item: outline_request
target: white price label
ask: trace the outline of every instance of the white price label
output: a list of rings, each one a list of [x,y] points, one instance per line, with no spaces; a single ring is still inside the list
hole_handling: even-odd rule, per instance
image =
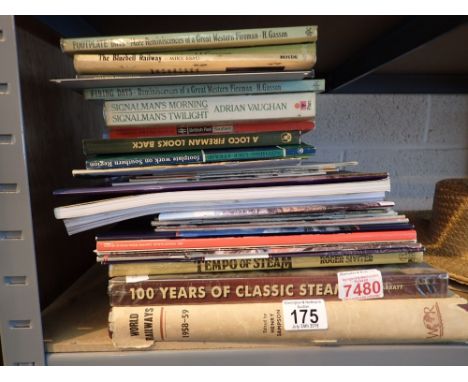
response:
[[[293,331],[302,330],[324,330],[328,328],[327,314],[324,299],[317,299],[315,300],[282,300],[283,309],[284,323],[285,330]]]
[[[363,270],[344,272],[337,272],[338,282],[338,298],[344,300],[359,300],[381,298],[384,296],[383,289],[383,285],[381,272],[376,269],[371,269],[367,270]]]

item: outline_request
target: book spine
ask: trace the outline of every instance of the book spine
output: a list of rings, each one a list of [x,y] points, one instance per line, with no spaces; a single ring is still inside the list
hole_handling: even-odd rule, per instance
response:
[[[78,38],[72,38],[60,39],[61,50],[66,53],[89,52],[132,52],[159,51],[181,49],[196,49],[234,47],[261,45],[292,44],[306,42],[313,42],[317,40],[317,26],[308,26],[246,29],[214,31],[161,34],[133,35],[106,37]]]
[[[214,152],[205,151],[206,162],[216,162],[240,160],[248,160],[269,159],[293,157],[304,157],[315,153],[315,148],[311,146],[295,146],[290,148],[286,146],[281,147],[277,146],[278,147],[264,148],[260,147],[252,150],[248,150],[223,152],[218,151]]]
[[[215,135],[184,137],[159,137],[124,140],[109,140],[105,139],[95,140],[83,140],[83,151],[85,155],[106,154],[118,154],[146,152],[166,152],[178,150],[182,151],[207,149],[268,146],[272,146],[284,144],[301,144],[301,132],[297,131],[288,131],[284,132],[273,132],[257,134],[256,133],[244,134]]]
[[[159,86],[137,86],[106,88],[99,88],[83,89],[84,98],[88,100],[124,100],[141,99],[164,98],[179,98],[203,96],[222,96],[241,95],[264,94],[304,92],[321,92],[325,90],[325,81],[322,79],[312,79],[308,80],[247,82],[192,84],[169,85]]]
[[[109,139],[125,139],[151,137],[163,137],[180,136],[203,135],[226,134],[260,133],[278,131],[296,131],[307,132],[315,128],[315,122],[308,120],[288,121],[258,123],[228,123],[220,125],[186,126],[182,125],[137,127],[133,126],[127,127],[117,127],[109,129]]]
[[[171,231],[167,230],[157,232],[165,232],[168,237],[193,238],[208,237],[243,236],[268,235],[280,235],[303,234],[312,233],[319,234],[342,233],[362,232],[388,230],[406,230],[414,228],[411,224],[401,223],[391,223],[387,224],[377,224],[361,225],[357,224],[336,226],[325,226],[281,227],[235,228],[201,229],[194,230],[186,229],[178,229]]]
[[[412,230],[404,231],[390,231],[364,232],[329,234],[315,234],[271,236],[233,237],[211,238],[177,239],[130,240],[122,240],[96,241],[96,248],[97,252],[116,251],[149,250],[157,250],[181,248],[189,249],[202,248],[213,248],[248,247],[286,245],[296,245],[338,243],[347,243],[385,241],[416,241],[416,231]]]
[[[106,125],[110,127],[172,125],[176,124],[199,125],[210,123],[222,123],[226,121],[242,122],[255,121],[309,119],[315,117],[315,93],[294,93],[240,96],[203,97],[118,101],[107,101],[104,105],[104,116]]]
[[[360,211],[370,209],[377,209],[386,208],[385,202],[379,202],[373,203],[369,203],[334,205],[316,205],[258,208],[247,208],[243,209],[239,208],[212,210],[207,209],[195,211],[159,213],[158,217],[158,221],[173,221],[182,220],[205,219],[217,219],[225,217],[234,218],[256,216],[260,216],[292,214],[309,213],[314,214],[318,213],[356,211]]]
[[[147,155],[134,155],[110,157],[98,157],[86,160],[85,164],[87,169],[99,169],[120,168],[141,167],[152,166],[197,163],[204,163],[203,150],[198,151],[175,152]]]
[[[133,282],[117,281],[110,280],[108,290],[111,306],[148,305],[189,304],[208,303],[240,303],[263,302],[278,302],[284,299],[311,299],[338,300],[338,279],[336,274],[318,274],[307,276],[293,276],[295,275],[269,277],[252,275],[252,277],[221,277],[200,279],[192,278],[172,278],[165,280],[150,279],[142,281]],[[446,273],[440,272],[431,274],[414,274],[382,273],[383,295],[384,299],[446,297],[448,289],[448,277]],[[222,295],[217,293],[223,291]]]
[[[148,73],[227,72],[253,70],[275,70],[280,71],[307,70],[312,68],[316,61],[316,52],[314,43],[308,44],[284,45],[271,46],[193,51],[129,54],[76,54],[73,61],[75,70],[79,74],[103,74],[136,73],[143,74]]]
[[[193,151],[183,151],[155,154],[130,155],[110,157],[106,156],[86,160],[86,169],[109,169],[174,165],[196,163],[204,163],[228,161],[267,159],[294,157],[305,157],[315,153],[315,148],[311,146],[301,146],[294,146],[290,148],[286,146],[282,147],[278,146],[274,147],[257,147],[250,149],[218,151],[205,150]]]
[[[189,341],[277,342],[286,341],[293,342],[322,343],[327,340],[338,344],[355,343],[418,343],[458,341],[465,342],[468,338],[468,320],[467,301],[461,297],[447,298],[409,299],[354,301],[325,301],[325,307],[327,322],[326,329],[318,330],[285,330],[286,309],[284,303],[215,304],[116,307],[112,308],[109,317],[109,329],[114,345],[119,348],[146,348],[158,341]]]
[[[359,255],[342,255],[332,256],[328,255],[306,256],[284,256],[267,258],[208,260],[202,260],[190,262],[169,261],[165,262],[160,261],[145,262],[147,261],[124,263],[109,263],[109,277],[128,276],[134,275],[136,276],[197,273],[230,272],[259,271],[298,269],[333,267],[367,265],[403,264],[408,263],[419,263],[423,261],[423,252],[396,252],[394,253],[386,253]]]

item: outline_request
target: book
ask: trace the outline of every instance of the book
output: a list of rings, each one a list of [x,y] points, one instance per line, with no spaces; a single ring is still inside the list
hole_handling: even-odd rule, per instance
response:
[[[241,228],[248,229],[286,227],[298,228],[301,227],[315,227],[319,229],[325,229],[334,227],[339,230],[341,226],[356,226],[356,228],[369,225],[396,224],[409,223],[409,219],[402,215],[398,215],[394,211],[382,210],[372,210],[363,212],[352,212],[324,214],[292,214],[280,216],[274,216],[246,219],[223,219],[214,221],[210,220],[203,221],[199,220],[194,220],[170,222],[166,221],[159,222],[157,216],[151,223],[156,232],[161,232],[177,230],[199,231],[212,230],[220,230]]]
[[[416,241],[416,231],[412,230],[404,230],[400,231],[386,231],[364,232],[321,234],[309,234],[266,236],[254,236],[203,238],[175,239],[120,240],[98,240],[96,243],[96,251],[101,252],[136,251],[168,250],[173,249],[193,249],[216,248],[232,248],[251,247],[274,246],[289,245],[287,246],[300,245],[307,245],[331,243],[357,243],[377,241],[383,242],[384,241]]]
[[[409,343],[466,342],[468,338],[468,305],[465,299],[458,297],[447,298],[392,299],[333,301],[302,300],[304,304],[289,301],[264,303],[174,305],[112,307],[109,317],[109,329],[114,345],[118,348],[130,348],[141,349],[149,347],[156,341],[206,341],[217,342],[222,341],[245,342],[281,342],[317,344],[348,344],[383,343],[394,344]],[[297,314],[299,309],[305,309],[309,323],[314,330],[300,330],[299,320],[294,321],[293,310]]]
[[[225,175],[234,174],[238,174],[244,171],[253,171],[254,169],[259,172],[275,169],[283,170],[292,168],[306,166],[310,169],[313,168],[318,171],[338,171],[346,167],[357,165],[357,162],[319,163],[309,163],[303,165],[302,158],[281,158],[275,159],[248,161],[220,162],[215,162],[206,164],[194,164],[159,166],[137,167],[122,169],[98,169],[94,170],[86,169],[76,169],[72,170],[72,175],[78,177],[102,177],[115,176],[126,177],[127,181],[153,183],[171,176],[185,176],[186,180],[201,176],[201,174],[221,174]],[[121,183],[113,183],[116,185]]]
[[[305,92],[321,92],[325,90],[325,80],[321,79],[310,79],[306,80],[278,81],[262,81],[218,83],[175,84],[174,85],[114,87],[83,89],[84,98],[88,100],[123,100],[140,99],[190,97],[209,96],[243,95],[260,94]]]
[[[280,131],[276,132],[236,134],[177,137],[153,137],[129,139],[108,140],[108,139],[83,140],[83,153],[88,156],[93,155],[150,152],[156,153],[169,152],[175,152],[175,157],[180,157],[181,151],[202,150],[207,149],[253,147],[259,147],[282,145],[297,145],[301,144],[301,131]],[[173,157],[169,164],[181,164]],[[218,152],[214,157],[222,158],[222,153]],[[171,159],[171,154],[166,154],[165,159]],[[196,153],[192,153],[191,156],[199,157]],[[152,161],[148,165],[154,165],[156,161]],[[224,160],[211,160],[219,162]],[[160,160],[164,157],[160,155]],[[191,163],[196,163],[196,159]]]
[[[370,268],[352,267],[348,268],[293,270],[263,272],[259,271],[255,272],[194,275],[162,276],[151,275],[139,278],[119,277],[110,279],[108,285],[108,293],[111,306],[154,305],[225,303],[280,302],[284,299],[310,299],[339,300],[339,285],[338,272],[368,270]],[[425,263],[381,266],[377,269],[381,273],[383,299],[446,297],[448,292],[448,274]]]
[[[326,174],[318,174],[314,175],[277,177],[264,177],[240,179],[233,179],[189,181],[170,182],[149,184],[128,183],[118,186],[104,186],[92,187],[70,188],[54,190],[53,195],[126,195],[161,192],[203,189],[220,189],[236,187],[264,186],[294,184],[318,184],[350,181],[384,179],[388,175],[385,173],[360,173]],[[320,206],[296,207],[296,211],[318,212]],[[370,204],[366,208],[374,207],[379,208],[392,205],[379,203],[375,206]],[[279,213],[287,213],[281,207],[275,210]],[[290,213],[294,213],[294,209],[290,207]],[[353,209],[363,208],[355,205]],[[248,211],[239,211],[239,215],[246,212]],[[232,217],[234,212],[230,211]],[[255,211],[251,211],[252,216]],[[322,206],[324,210],[327,207]],[[341,207],[342,210],[347,207]]]
[[[295,214],[306,214],[311,215],[319,213],[328,214],[337,212],[358,211],[364,211],[385,208],[394,206],[394,202],[384,201],[377,202],[346,204],[340,204],[322,205],[318,204],[312,205],[284,206],[267,207],[263,208],[229,209],[203,209],[190,211],[166,213],[160,213],[158,216],[158,224],[165,221],[177,223],[179,221],[208,219],[216,224],[219,219],[227,219],[232,220],[245,217],[249,219],[254,219],[257,217],[264,216],[270,218],[273,216]]]
[[[88,74],[76,75],[71,78],[67,78],[51,79],[50,81],[59,86],[71,89],[102,88],[134,86],[152,86],[182,84],[204,83],[262,81],[287,81],[308,79],[316,77],[314,69],[302,71],[286,71],[282,72],[274,71],[259,71],[237,72],[209,73],[145,74]]]
[[[77,38],[61,38],[60,43],[62,51],[67,53],[90,52],[132,52],[159,51],[181,49],[199,49],[221,47],[231,47],[278,44],[291,44],[305,42],[313,42],[317,40],[317,26],[302,26],[226,30],[212,31],[135,35]]]
[[[222,124],[213,124],[197,126],[185,125],[159,126],[160,125],[153,126],[149,125],[145,127],[138,127],[134,126],[109,128],[109,139],[123,139],[153,137],[170,137],[199,135],[226,134],[260,133],[276,131],[300,131],[304,133],[315,129],[315,123],[311,120],[302,120],[294,121],[275,121],[252,123],[234,123],[230,122]]]
[[[315,147],[304,144],[302,145],[268,146],[236,149],[210,150],[198,149],[200,150],[178,151],[174,151],[159,153],[117,156],[100,156],[86,160],[86,169],[122,168],[164,165],[194,163],[202,163],[266,159],[297,157],[306,158],[315,153]]]
[[[203,190],[205,194],[205,201],[199,200],[168,202],[165,193],[161,193],[145,195],[134,195],[133,199],[142,196],[162,196],[160,201],[148,204],[148,200],[132,200],[137,203],[131,207],[124,201],[108,200],[108,202],[97,201],[75,206],[65,206],[54,209],[55,218],[63,219],[68,235],[134,218],[163,213],[199,209],[203,206],[211,209],[216,208],[261,208],[265,207],[319,204],[336,204],[365,203],[382,201],[385,197],[385,191],[363,192],[345,194],[298,196],[280,196],[268,197],[275,194],[270,190],[256,199],[236,199],[224,200],[218,196],[207,197],[211,190]],[[228,194],[233,189],[225,189],[223,193]],[[290,192],[298,186],[289,186]],[[304,190],[294,190],[294,194],[302,192]],[[240,188],[236,194],[243,196]],[[64,217],[70,214],[77,214],[77,216]],[[250,192],[255,188],[249,188]],[[119,201],[123,203],[118,206]],[[118,205],[113,205],[115,201]]]
[[[337,264],[343,262],[345,256],[367,257],[367,255],[388,254],[394,255],[398,253],[402,255],[404,261],[415,261],[420,258],[415,252],[423,253],[424,248],[420,243],[409,241],[390,241],[377,242],[349,243],[330,243],[307,245],[285,245],[277,246],[266,245],[261,247],[239,248],[209,248],[181,249],[137,251],[96,251],[96,261],[103,263],[142,262],[140,261],[162,262],[175,261],[180,262],[204,260],[222,260],[223,268],[219,271],[229,271],[229,261],[243,259],[262,259],[286,257],[320,257],[320,264]],[[151,239],[155,237],[144,234],[138,237],[128,235],[116,236],[113,232],[106,235],[98,235],[96,240],[112,240]],[[100,236],[112,236],[112,239],[105,239]],[[415,258],[408,259],[409,254],[414,254]]]
[[[177,203],[179,208],[187,208],[181,204],[187,202],[199,202],[206,203],[207,209],[210,203],[218,201],[225,203],[229,201],[257,200],[286,197],[290,198],[301,197],[338,195],[357,194],[368,192],[389,191],[390,187],[389,179],[355,182],[348,182],[340,184],[329,184],[286,186],[239,188],[229,188],[220,193],[216,190],[205,190],[185,191],[126,196],[107,199],[86,203],[54,208],[55,218],[62,219],[91,215],[98,213],[117,211],[137,207],[147,207],[170,203]]]
[[[73,61],[75,71],[79,74],[110,74],[129,73],[134,74],[153,73],[206,73],[250,71],[295,71],[312,69],[316,62],[316,47],[315,43],[261,46],[190,51],[176,51],[155,53],[121,54],[74,54]]]
[[[316,268],[324,268],[346,266],[395,264],[406,264],[412,262],[419,263],[423,261],[423,252],[373,252],[369,250],[367,254],[338,253],[334,255],[328,254],[284,256],[240,258],[212,259],[206,259],[183,261],[171,260],[155,261],[151,259],[147,260],[138,258],[130,261],[112,262],[108,256],[103,255],[101,262],[108,265],[109,271],[109,277],[184,274],[193,274],[198,273],[202,274],[214,272],[240,272]]]
[[[225,227],[213,229],[181,229],[175,228],[171,230],[168,229],[155,231],[159,237],[174,238],[191,238],[214,237],[252,236],[265,235],[285,235],[308,234],[322,234],[343,233],[400,230],[414,229],[413,225],[406,223],[388,223],[366,224],[348,224],[344,223],[341,225],[318,225],[312,224],[308,225],[300,224],[296,226],[284,225],[262,227],[262,226],[255,227],[249,226],[242,228],[237,228]]]
[[[219,96],[136,100],[114,101],[105,101],[104,106],[104,117],[108,127],[172,125],[176,124],[197,125],[203,125],[207,123],[242,122],[277,120],[301,120],[313,118],[315,114],[315,93],[308,92],[302,93],[267,94],[246,96]]]

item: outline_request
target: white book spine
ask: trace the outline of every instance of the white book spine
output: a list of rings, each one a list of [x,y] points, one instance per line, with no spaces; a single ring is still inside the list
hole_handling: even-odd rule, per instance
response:
[[[107,126],[133,126],[188,124],[197,124],[209,122],[269,120],[307,119],[315,117],[315,93],[311,92],[298,93],[274,94],[263,95],[175,98],[139,100],[109,101],[104,103],[104,115]]]

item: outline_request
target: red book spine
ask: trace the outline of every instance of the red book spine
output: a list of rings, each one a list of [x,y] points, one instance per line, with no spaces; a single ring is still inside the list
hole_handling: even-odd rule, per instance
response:
[[[152,279],[128,283],[123,280],[110,282],[108,291],[111,306],[150,305],[213,303],[274,302],[286,299],[315,299],[338,300],[338,281],[336,273],[330,274],[321,274],[317,272],[310,275],[285,276],[273,275],[269,277],[262,276],[252,277],[219,277],[198,279],[194,278],[175,278],[163,280]],[[382,286],[385,299],[402,298],[446,297],[448,289],[448,278],[446,273],[434,271],[430,273],[418,272],[411,274],[402,274],[397,271],[382,273]]]
[[[356,232],[350,233],[328,234],[285,235],[277,236],[224,237],[210,238],[178,239],[161,239],[139,240],[111,240],[97,241],[96,248],[98,252],[114,251],[151,250],[187,249],[206,248],[229,248],[270,246],[281,245],[307,245],[333,243],[343,243],[399,241],[416,241],[416,230],[402,230],[396,231]]]
[[[273,122],[251,123],[228,123],[224,125],[188,126],[180,126],[174,125],[170,126],[126,127],[111,128],[109,131],[109,139],[123,139],[153,137],[162,137],[198,135],[250,133],[282,131],[309,131],[315,128],[315,122],[308,120],[304,121],[285,121]]]

